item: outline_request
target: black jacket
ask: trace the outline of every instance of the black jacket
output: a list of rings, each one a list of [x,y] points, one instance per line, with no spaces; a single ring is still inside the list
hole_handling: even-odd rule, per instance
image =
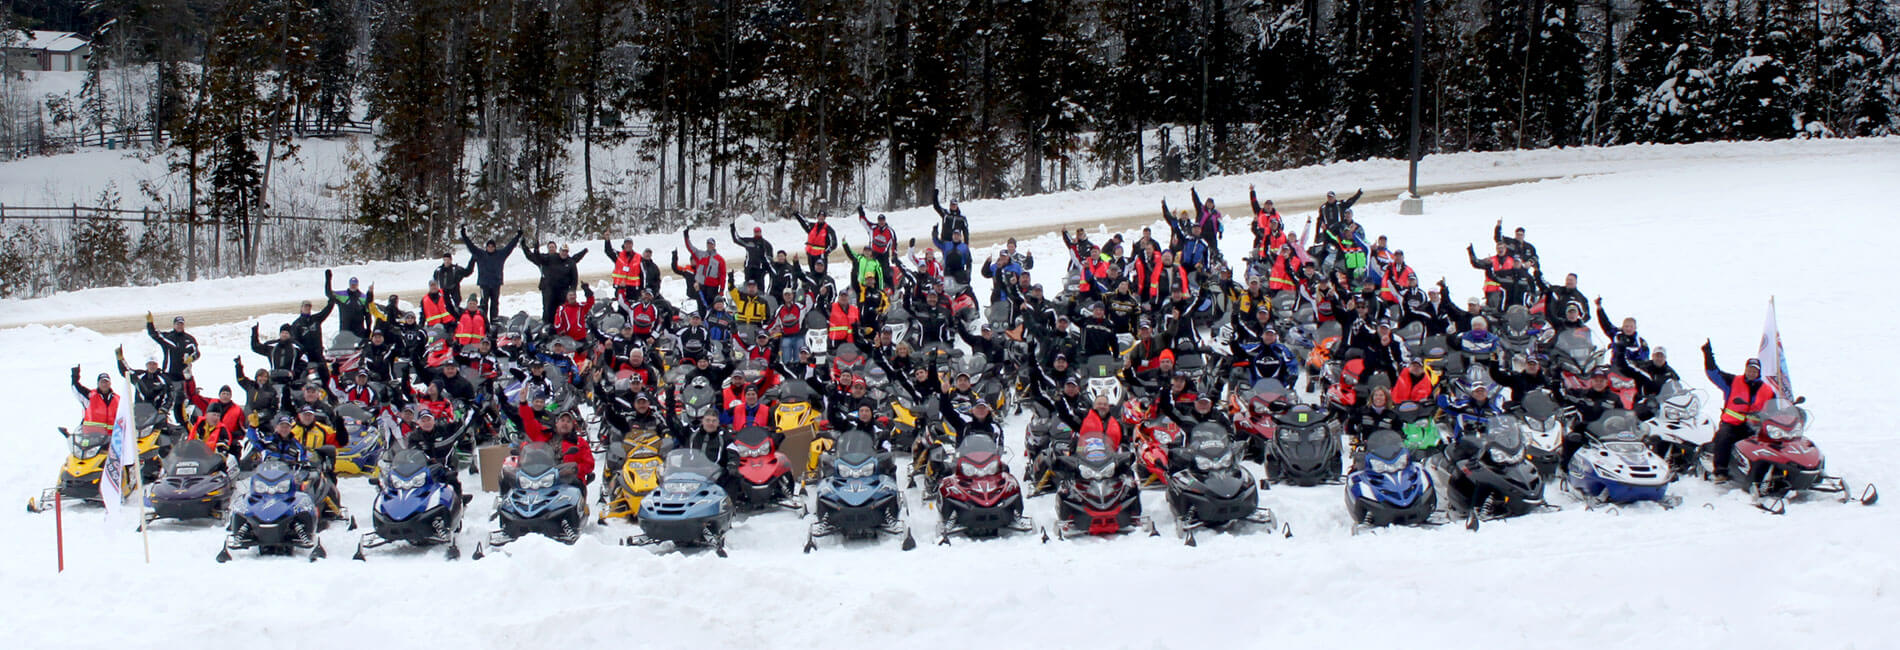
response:
[[[182,380],[182,373],[192,360],[196,359],[200,353],[196,339],[188,333],[172,331],[158,332],[153,324],[148,322],[147,333],[162,349],[162,368],[165,374],[175,380]]]
[[[506,261],[520,241],[522,236],[520,231],[504,246],[500,246],[492,253],[476,246],[468,237],[465,228],[461,231],[461,239],[470,254],[470,265],[476,269],[477,285],[486,288],[498,288],[504,283],[503,270]]]

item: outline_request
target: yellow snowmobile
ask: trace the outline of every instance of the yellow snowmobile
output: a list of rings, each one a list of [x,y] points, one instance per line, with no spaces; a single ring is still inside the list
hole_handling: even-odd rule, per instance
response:
[[[608,462],[603,465],[602,511],[600,520],[603,524],[608,518],[619,518],[631,521],[637,516],[642,499],[659,487],[665,454],[671,449],[672,441],[649,429],[633,429],[608,453]]]
[[[774,387],[770,392],[776,403],[772,421],[774,430],[785,438],[781,446],[794,468],[804,466],[806,479],[816,477],[820,455],[830,450],[832,442],[821,434],[821,413],[818,407],[817,392],[804,380],[791,380]]]
[[[69,454],[61,469],[56,486],[43,490],[38,499],[28,499],[29,512],[39,512],[52,507],[55,499],[62,499],[101,504],[100,484],[111,438],[111,430],[103,427],[83,427],[76,433],[63,427],[59,430],[69,441]],[[155,479],[161,464],[161,426],[142,427],[137,443],[139,462],[136,466],[148,483]],[[122,468],[121,495],[130,494],[132,481],[131,468]]]

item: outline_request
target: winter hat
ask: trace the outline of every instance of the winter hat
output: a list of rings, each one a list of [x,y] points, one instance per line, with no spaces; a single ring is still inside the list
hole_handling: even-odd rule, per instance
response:
[[[97,376],[96,381],[110,381],[110,374],[101,372]]]
[[[1651,349],[1651,356],[1667,356],[1666,348],[1662,346],[1657,346]]]
[[[1759,371],[1761,369],[1762,365],[1758,358],[1751,358],[1746,362],[1746,367],[1754,369]]]
[[[1163,350],[1157,357],[1157,362],[1163,361],[1174,362],[1176,358],[1175,353],[1171,350]]]
[[[172,323],[180,325],[184,324],[185,320],[183,316],[175,316]]]

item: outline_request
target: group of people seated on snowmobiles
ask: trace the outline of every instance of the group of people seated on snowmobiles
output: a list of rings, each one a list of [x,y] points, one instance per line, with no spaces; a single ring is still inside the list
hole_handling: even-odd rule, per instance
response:
[[[1459,304],[1442,279],[1428,286],[1383,236],[1370,239],[1351,209],[1360,196],[1332,196],[1296,236],[1275,208],[1250,194],[1250,243],[1239,257],[1222,251],[1228,217],[1196,192],[1189,209],[1163,210],[1164,233],[1150,228],[1097,241],[1083,228],[1062,234],[1067,271],[1053,290],[1030,278],[1038,260],[1012,239],[976,260],[967,221],[954,201],[940,212],[921,255],[913,237],[905,248],[887,218],[858,213],[867,243],[855,248],[826,215],[792,215],[807,236],[788,250],[760,235],[730,238],[746,252],[740,276],[727,267],[714,238],[697,244],[688,230],[670,268],[688,284],[683,303],[662,295],[658,267],[628,242],[616,253],[610,292],[583,282],[543,282],[543,316],[497,317],[493,293],[461,299],[439,282],[413,307],[393,295],[378,304],[374,288],[333,290],[328,271],[322,308],[311,301],[270,340],[253,328],[252,351],[268,361],[252,375],[235,358],[236,385],[205,396],[193,373],[199,347],[178,318],[169,333],[147,328],[162,352],[140,369],[119,367],[136,400],[160,406],[189,434],[237,457],[251,447],[341,448],[382,429],[338,415],[340,405],[354,403],[400,434],[383,444],[422,448],[441,464],[477,445],[525,441],[553,443],[586,481],[594,475],[594,455],[630,430],[654,431],[723,463],[734,432],[754,426],[776,430],[777,386],[795,380],[810,386],[821,435],[866,430],[892,449],[982,433],[1004,440],[1003,417],[1031,408],[1067,436],[1104,434],[1127,450],[1138,427],[1157,419],[1187,430],[1210,422],[1238,435],[1242,393],[1263,380],[1306,389],[1352,441],[1398,426],[1403,403],[1433,404],[1444,419],[1480,421],[1507,412],[1532,392],[1547,391],[1566,408],[1578,430],[1608,412],[1626,409],[1648,418],[1654,396],[1678,377],[1662,347],[1647,344],[1632,317],[1616,320],[1580,290],[1575,273],[1551,284],[1522,227],[1507,237],[1499,220],[1490,257],[1469,259],[1485,275],[1480,295]],[[1718,468],[1772,395],[1754,359],[1737,375],[1722,373],[1705,343],[1704,367],[1725,396],[1715,455]],[[85,386],[73,369],[85,427],[109,427],[119,398],[107,373]],[[1590,344],[1592,320],[1607,342],[1607,360]],[[1031,457],[1048,452],[1051,436],[1030,436]],[[977,273],[991,282],[985,302],[970,283]],[[324,325],[335,312],[339,334],[326,344]],[[827,264],[840,252],[844,274],[834,278]]]

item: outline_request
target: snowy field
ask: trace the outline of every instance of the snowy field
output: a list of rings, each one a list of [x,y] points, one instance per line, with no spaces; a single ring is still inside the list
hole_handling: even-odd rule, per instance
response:
[[[107,525],[96,508],[67,513],[67,572],[54,574],[53,517],[0,508],[0,624],[16,647],[327,647],[362,644],[434,647],[842,647],[1162,648],[1367,647],[1376,643],[1453,647],[1594,648],[1891,648],[1900,629],[1900,565],[1891,542],[1900,525],[1887,504],[1865,509],[1822,500],[1792,505],[1781,518],[1757,512],[1743,495],[1687,480],[1672,487],[1686,507],[1593,512],[1552,491],[1563,511],[1484,525],[1351,536],[1340,487],[1276,488],[1261,495],[1294,534],[1201,535],[1196,549],[1181,545],[1159,491],[1143,496],[1163,535],[1042,543],[1034,535],[937,547],[926,533],[908,554],[892,540],[801,553],[806,522],[785,511],[742,518],[727,541],[731,556],[659,554],[615,544],[631,527],[594,528],[573,547],[527,538],[479,562],[444,563],[437,552],[390,551],[351,563],[355,534],[335,526],[323,536],[331,560],[240,558],[215,564],[222,533],[213,525],[156,524],[146,565],[131,518]],[[1884,192],[1900,174],[1900,142],[1889,140],[1499,154],[1460,173],[1589,175],[1434,198],[1425,217],[1399,217],[1395,202],[1358,206],[1370,234],[1387,234],[1428,283],[1445,276],[1459,300],[1478,291],[1481,275],[1465,263],[1465,244],[1487,247],[1493,222],[1525,227],[1551,273],[1575,272],[1616,318],[1633,315],[1692,385],[1709,392],[1696,347],[1708,338],[1725,368],[1735,370],[1755,351],[1768,298],[1776,297],[1794,385],[1816,417],[1809,433],[1855,490],[1869,481],[1900,491],[1900,453],[1890,432],[1900,412],[1890,390],[1900,346],[1888,333],[1900,310],[1884,289],[1896,210]],[[88,377],[110,368],[112,347],[123,342],[135,361],[153,347],[147,339],[33,325],[0,331],[0,392],[9,408],[13,446],[0,465],[0,493],[21,502],[51,483],[66,448],[54,429],[75,419],[67,369],[80,361]],[[1019,227],[1039,218],[1087,223],[1091,212],[1187,201],[1185,186],[1156,187],[965,205],[979,229]],[[164,288],[83,292],[78,302],[0,303],[0,323],[70,310],[124,313],[198,307],[221,296]],[[211,390],[228,380],[233,355],[255,368],[246,322],[193,327],[207,353],[199,371]],[[1305,194],[1401,179],[1391,164],[1375,163],[1273,179],[1277,190]],[[311,270],[288,284],[270,278],[231,281],[261,302],[311,294],[320,275]],[[1040,283],[1060,282],[1060,241],[1051,234],[1029,242]],[[1244,217],[1245,177],[1201,184],[1232,215]],[[487,531],[493,496],[481,494],[470,508],[463,549]],[[372,491],[361,479],[345,479],[344,500],[366,522]],[[909,521],[922,534],[936,516],[911,490]],[[1047,526],[1055,505],[1046,497],[1031,502],[1028,513]],[[1229,224],[1229,256],[1246,246],[1245,226]],[[410,265],[378,265],[379,277],[427,272]],[[905,234],[925,218],[914,211],[896,225]],[[1021,449],[1019,417],[1008,445]]]

